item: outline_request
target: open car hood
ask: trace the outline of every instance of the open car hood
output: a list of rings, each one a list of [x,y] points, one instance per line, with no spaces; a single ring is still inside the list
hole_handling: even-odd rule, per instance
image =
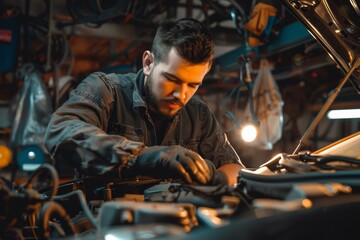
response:
[[[360,0],[280,0],[299,21],[302,22],[309,31],[328,53],[344,73],[347,73],[355,64],[360,55]],[[360,94],[360,68],[358,67],[349,79],[358,92]]]

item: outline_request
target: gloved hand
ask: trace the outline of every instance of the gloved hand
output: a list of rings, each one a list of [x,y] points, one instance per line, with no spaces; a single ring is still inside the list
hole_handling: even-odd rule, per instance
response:
[[[143,148],[138,155],[134,166],[138,172],[155,177],[180,177],[190,184],[194,181],[204,184],[209,183],[213,177],[213,173],[204,159],[197,153],[178,145],[174,145],[172,146],[155,146]]]

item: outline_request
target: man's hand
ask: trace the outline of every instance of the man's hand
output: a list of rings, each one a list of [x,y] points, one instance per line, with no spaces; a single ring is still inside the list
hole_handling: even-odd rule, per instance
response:
[[[138,156],[134,166],[143,174],[156,177],[180,177],[190,184],[194,181],[204,184],[209,183],[213,177],[213,173],[204,159],[197,153],[178,145],[172,146],[159,146],[147,147],[141,150]]]

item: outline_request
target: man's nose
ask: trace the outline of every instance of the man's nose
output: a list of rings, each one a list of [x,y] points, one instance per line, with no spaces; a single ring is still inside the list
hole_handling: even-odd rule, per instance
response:
[[[179,84],[175,90],[173,96],[176,98],[180,100],[185,100],[186,98],[187,89],[187,85],[185,84]]]

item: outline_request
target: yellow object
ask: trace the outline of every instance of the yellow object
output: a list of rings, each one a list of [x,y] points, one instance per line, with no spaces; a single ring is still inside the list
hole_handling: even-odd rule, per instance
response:
[[[276,16],[277,12],[277,10],[274,6],[267,4],[263,3],[259,3],[257,4],[256,4],[254,9],[251,15],[250,19],[246,25],[245,25],[248,30],[252,33],[257,36],[260,36],[263,32],[266,27],[268,20],[270,16]]]
[[[259,3],[255,5],[254,9],[251,14],[249,21],[245,24],[245,26],[250,33],[254,36],[250,36],[248,40],[249,44],[251,47],[255,47],[261,44],[261,42],[259,38],[263,33],[268,23],[269,17],[274,16],[276,16],[277,12],[277,9],[273,6],[269,4],[263,3]]]
[[[11,162],[12,154],[9,148],[5,146],[1,145],[0,146],[0,168],[4,168],[8,166]]]
[[[251,36],[249,36],[248,41],[250,47],[254,47],[258,46],[262,44],[259,38]]]

